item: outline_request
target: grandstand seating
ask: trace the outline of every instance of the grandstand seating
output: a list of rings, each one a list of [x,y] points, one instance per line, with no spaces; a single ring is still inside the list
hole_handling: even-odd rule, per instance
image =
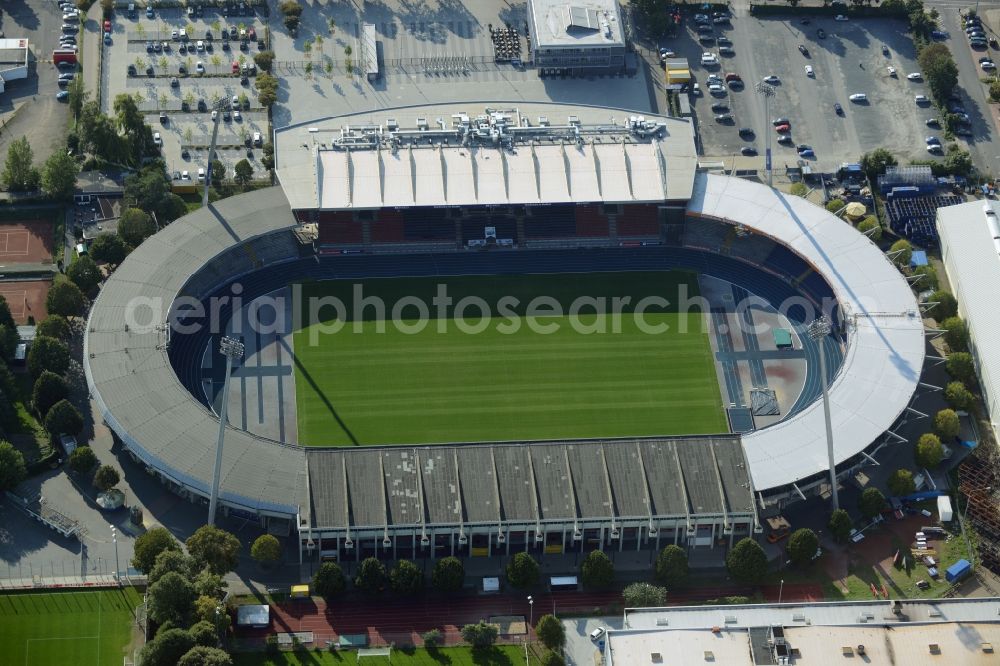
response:
[[[568,238],[572,237],[576,234],[577,228],[575,206],[558,204],[530,208],[530,214],[525,220],[525,233],[529,239]]]
[[[469,240],[480,240],[485,238],[485,227],[494,227],[496,232],[496,239],[516,239],[516,220],[508,215],[504,214],[495,214],[493,215],[478,215],[464,219],[461,223],[461,241],[464,246]]]
[[[627,205],[623,207],[623,212],[616,216],[616,224],[619,237],[659,236],[660,232],[659,217],[659,212],[656,205]]]
[[[723,247],[728,235],[732,230],[733,225],[708,219],[692,218],[685,221],[682,241],[685,246],[696,248],[702,248],[717,252]]]
[[[404,224],[403,216],[400,211],[393,209],[382,209],[377,212],[375,219],[370,223],[371,235],[371,241],[374,243],[396,243],[405,241]]]
[[[352,211],[322,211],[318,213],[318,241],[320,245],[356,244],[363,242],[362,223],[355,220]]]
[[[446,214],[441,209],[419,207],[403,209],[402,214],[404,225],[404,240],[409,241],[423,241],[455,239],[455,230],[453,221],[447,218]]]
[[[578,205],[574,209],[576,225],[576,236],[581,238],[598,237],[609,237],[609,220],[603,213],[599,205],[593,204],[584,204]]]
[[[898,234],[908,238],[919,245],[928,246],[936,246],[938,242],[937,230],[935,220],[937,208],[963,203],[965,199],[952,195],[910,197],[891,194],[887,197],[885,207],[891,229]]]

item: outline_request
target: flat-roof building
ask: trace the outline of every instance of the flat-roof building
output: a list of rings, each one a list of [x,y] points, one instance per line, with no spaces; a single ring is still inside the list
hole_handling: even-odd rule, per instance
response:
[[[28,78],[29,45],[28,40],[23,38],[0,39],[0,93],[4,92],[7,82]]]
[[[619,71],[625,67],[625,33],[617,0],[529,0],[528,7],[532,54],[535,66],[540,69],[572,73],[580,73],[606,70]]]

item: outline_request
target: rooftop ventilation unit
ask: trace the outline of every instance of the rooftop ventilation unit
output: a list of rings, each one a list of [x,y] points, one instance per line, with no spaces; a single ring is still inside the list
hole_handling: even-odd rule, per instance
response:
[[[656,626],[660,627],[669,626],[669,621],[666,617],[661,617],[656,619]]]
[[[930,654],[940,654],[941,650],[939,644],[932,643],[928,645]]]

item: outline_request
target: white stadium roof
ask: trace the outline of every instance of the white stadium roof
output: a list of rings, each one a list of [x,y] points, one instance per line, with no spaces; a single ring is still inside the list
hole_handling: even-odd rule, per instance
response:
[[[589,202],[622,203],[680,201],[689,198],[697,161],[692,126],[688,120],[637,114],[622,110],[542,103],[519,104],[487,104],[466,114],[456,105],[400,108],[346,115],[275,131],[278,176],[293,209],[372,209],[385,207],[454,206]]]
[[[771,238],[795,251],[827,280],[844,312],[849,332],[844,362],[829,388],[836,461],[842,461],[856,455],[885,433],[909,404],[919,381],[925,353],[924,330],[916,299],[907,282],[874,243],[834,215],[804,199],[737,178],[699,175],[687,213],[737,223]],[[816,401],[794,416],[769,427],[742,436],[756,491],[764,491],[797,481],[828,469],[823,402]]]

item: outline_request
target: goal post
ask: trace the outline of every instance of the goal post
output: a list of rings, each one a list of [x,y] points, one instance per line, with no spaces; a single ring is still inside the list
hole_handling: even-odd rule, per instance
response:
[[[381,647],[377,648],[359,648],[357,652],[356,663],[373,664],[387,664],[391,663],[391,647]],[[366,661],[362,662],[363,658]]]

